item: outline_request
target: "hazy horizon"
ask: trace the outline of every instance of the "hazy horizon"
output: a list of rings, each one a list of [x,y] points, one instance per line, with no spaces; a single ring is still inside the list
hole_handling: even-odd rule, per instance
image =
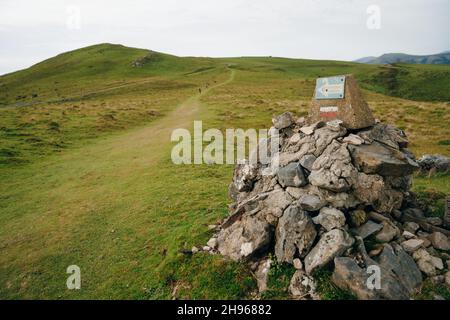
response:
[[[372,1],[345,0],[338,2],[331,0],[303,0],[299,1],[287,0],[280,2],[269,0],[254,2],[235,0],[216,2],[201,0],[132,1],[102,0],[95,1],[79,0],[70,1],[44,0],[37,3],[27,0],[2,0],[0,4],[0,75],[25,68],[61,53],[100,43],[113,43],[131,47],[143,48],[180,56],[231,57],[248,56],[274,56],[292,58],[351,61],[368,56],[379,56],[386,53],[403,53],[417,55],[435,54],[450,50],[450,39],[447,35],[450,25],[449,19],[450,5],[447,0],[399,0],[394,3],[388,0]]]

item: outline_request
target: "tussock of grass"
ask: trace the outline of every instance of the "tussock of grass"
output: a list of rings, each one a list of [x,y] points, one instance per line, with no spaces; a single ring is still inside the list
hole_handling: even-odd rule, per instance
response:
[[[180,299],[243,299],[247,298],[249,293],[256,290],[256,282],[246,266],[241,264],[227,261],[220,257],[214,257],[207,253],[203,253],[190,256],[179,256],[159,268],[160,272],[159,277],[165,283],[171,287],[172,291],[169,297],[167,294],[164,298],[171,298],[176,287],[175,298]],[[205,267],[209,268],[206,273]],[[160,297],[149,297],[152,298],[162,298]]]
[[[440,296],[446,300],[450,300],[450,291],[446,285],[445,284],[441,284],[437,285],[433,284],[430,278],[429,278],[424,281],[424,282],[419,292],[412,297],[416,300],[435,300],[435,296]]]
[[[419,200],[424,204],[425,204],[428,211],[426,212],[427,216],[431,216],[443,218],[445,211],[445,206],[446,202],[445,200],[448,194],[433,189],[417,188],[416,194]]]
[[[314,273],[314,278],[317,284],[317,291],[320,295],[323,300],[354,300],[357,298],[351,293],[341,289],[334,284],[331,280],[332,272],[324,268],[322,268]]]
[[[450,194],[450,185],[449,181],[450,177],[450,173],[439,173],[431,176],[423,175],[418,175],[414,177],[413,184],[413,191],[420,193],[427,192],[431,194]]]
[[[280,299],[288,299],[290,296],[288,289],[289,287],[290,281],[295,271],[294,267],[292,265],[284,263],[278,263],[274,257],[271,257],[273,262],[269,271],[268,277],[267,290],[261,294],[261,299],[271,299],[275,300]]]

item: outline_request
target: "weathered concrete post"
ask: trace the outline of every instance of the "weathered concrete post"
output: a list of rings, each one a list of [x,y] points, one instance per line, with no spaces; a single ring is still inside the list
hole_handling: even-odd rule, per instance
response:
[[[346,128],[351,129],[359,129],[369,127],[375,124],[375,120],[369,107],[363,98],[356,81],[351,74],[343,76],[337,76],[317,79],[315,91],[311,104],[309,118],[311,123],[319,121],[324,121],[341,120]]]

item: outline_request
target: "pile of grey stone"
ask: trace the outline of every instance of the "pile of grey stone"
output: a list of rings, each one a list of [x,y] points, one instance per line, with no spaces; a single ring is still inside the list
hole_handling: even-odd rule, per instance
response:
[[[441,172],[446,173],[450,172],[450,157],[447,157],[443,155],[440,155],[436,154],[432,155],[426,154],[428,155],[423,155],[420,159],[416,160],[419,165],[422,172],[435,173]]]
[[[413,194],[410,190],[413,172],[420,168],[413,155],[407,148],[408,142],[404,132],[388,124],[378,123],[368,128],[348,131],[339,120],[325,122],[307,123],[304,118],[295,119],[289,111],[273,119],[273,126],[268,139],[279,138],[280,150],[276,158],[278,165],[274,170],[269,163],[242,163],[237,165],[229,189],[229,194],[233,202],[230,206],[230,215],[226,218],[208,243],[206,250],[219,253],[232,259],[249,263],[252,267],[257,278],[260,291],[265,290],[270,266],[275,262],[292,264],[296,269],[289,290],[294,297],[308,299],[321,299],[316,290],[314,275],[321,267],[332,271],[332,280],[338,287],[350,291],[360,299],[409,299],[419,290],[426,277],[431,277],[434,282],[450,285],[450,274],[448,270],[450,262],[450,226],[439,217],[427,217],[417,205]],[[379,272],[379,286],[370,279],[374,269]],[[261,143],[258,148],[268,147]],[[267,173],[270,166],[273,170]]]

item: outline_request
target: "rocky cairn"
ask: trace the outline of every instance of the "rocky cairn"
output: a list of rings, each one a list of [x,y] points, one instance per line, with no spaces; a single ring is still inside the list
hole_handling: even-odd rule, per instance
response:
[[[314,273],[323,267],[332,270],[332,280],[338,287],[351,292],[359,299],[409,299],[421,286],[426,277],[432,277],[434,282],[450,284],[450,274],[447,270],[450,262],[449,225],[439,218],[426,217],[410,190],[413,172],[420,169],[413,154],[407,150],[408,141],[404,132],[388,124],[378,123],[362,129],[347,129],[340,120],[310,122],[303,118],[295,119],[291,113],[287,112],[273,119],[273,127],[269,132],[269,141],[276,134],[280,144],[278,158],[279,166],[268,175],[269,164],[247,162],[236,165],[232,181],[229,187],[229,194],[233,202],[230,206],[230,215],[221,224],[213,238],[209,241],[207,250],[217,252],[234,260],[248,262],[254,269],[260,291],[265,290],[268,273],[274,258],[279,263],[292,264],[296,269],[289,290],[295,298],[320,299],[315,290]],[[380,271],[380,288],[370,289],[366,283],[376,265]],[[267,148],[267,144],[260,143],[259,148]]]

